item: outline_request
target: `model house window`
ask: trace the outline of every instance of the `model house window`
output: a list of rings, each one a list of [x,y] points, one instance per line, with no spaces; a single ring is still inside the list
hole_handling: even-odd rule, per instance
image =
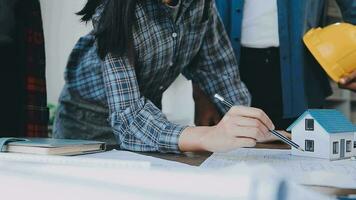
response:
[[[305,119],[305,130],[308,131],[314,131],[314,119]]]
[[[314,152],[314,141],[312,140],[305,140],[305,151]]]
[[[339,142],[333,142],[333,154],[338,154],[339,152]]]
[[[353,141],[349,140],[347,141],[346,142],[346,152],[351,152],[352,150],[352,142]]]

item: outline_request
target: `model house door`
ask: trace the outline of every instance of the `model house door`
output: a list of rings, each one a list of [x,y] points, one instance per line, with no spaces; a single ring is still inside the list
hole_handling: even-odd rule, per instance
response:
[[[341,139],[340,142],[340,158],[344,158],[345,156],[345,139]]]

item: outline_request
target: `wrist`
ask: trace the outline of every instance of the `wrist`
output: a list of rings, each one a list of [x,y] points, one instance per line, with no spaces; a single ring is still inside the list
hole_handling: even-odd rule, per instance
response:
[[[214,131],[215,131],[215,126],[213,127],[188,127],[184,130],[183,131],[179,139],[179,147],[182,152],[187,152],[204,151],[208,151],[205,144],[206,143],[205,138],[207,135]]]

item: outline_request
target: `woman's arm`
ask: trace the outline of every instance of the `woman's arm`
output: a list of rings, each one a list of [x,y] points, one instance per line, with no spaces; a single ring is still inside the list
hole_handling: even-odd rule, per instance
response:
[[[188,128],[184,130],[179,142],[180,149],[190,151],[200,150],[211,151],[227,151],[241,147],[254,146],[256,142],[265,141],[272,138],[267,129],[275,129],[271,121],[262,110],[248,107],[243,107],[250,105],[250,96],[246,87],[240,79],[237,62],[235,55],[221,20],[217,12],[214,1],[210,1],[210,10],[208,22],[207,32],[201,34],[204,38],[202,45],[199,52],[194,59],[190,66],[185,69],[184,74],[187,78],[192,80],[193,84],[197,87],[201,88],[206,96],[217,105],[221,113],[226,113],[226,106],[212,98],[217,93],[225,97],[237,105],[245,105],[235,107],[229,111],[219,123],[218,125],[210,128],[206,127]]]
[[[179,153],[178,142],[180,135],[186,126],[179,125],[168,121],[162,112],[152,102],[141,95],[134,68],[130,63],[127,58],[116,57],[109,54],[105,59],[102,64],[104,87],[107,99],[110,114],[109,119],[114,133],[117,138],[120,148],[135,151],[154,151]]]
[[[149,151],[172,152],[177,153],[181,151],[225,151],[234,149],[240,147],[253,146],[256,140],[259,141],[269,136],[268,129],[274,129],[273,124],[261,110],[242,106],[232,108],[218,125],[213,127],[190,127],[178,125],[168,121],[159,109],[151,102],[140,94],[135,71],[127,59],[117,58],[113,57],[109,54],[102,65],[105,88],[110,114],[110,121],[114,134],[118,137],[118,142],[121,148],[136,151]]]
[[[179,147],[181,151],[199,151],[222,152],[228,151],[243,147],[251,147],[255,146],[256,142],[264,140],[271,137],[271,135],[268,130],[274,130],[274,125],[263,111],[258,109],[240,106],[234,107],[227,113],[219,124],[213,127],[190,127],[185,129],[179,139]]]

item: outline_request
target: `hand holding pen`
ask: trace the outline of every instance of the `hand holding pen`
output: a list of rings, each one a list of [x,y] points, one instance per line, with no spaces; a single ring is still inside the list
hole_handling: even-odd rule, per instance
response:
[[[254,147],[257,141],[259,141],[272,136],[268,129],[274,129],[274,126],[272,122],[262,110],[254,108],[241,106],[233,107],[228,111],[220,122],[215,127],[192,127],[188,128],[184,131],[180,140],[181,142],[181,150],[186,151],[197,150],[193,147],[199,146],[199,149],[206,151],[217,152],[223,152],[232,150],[243,147]],[[198,144],[192,141],[199,141]],[[201,134],[199,133],[201,129]]]
[[[269,128],[267,131],[271,133],[275,136],[281,140],[285,143],[301,151],[304,151],[300,146],[292,141],[288,138],[278,132],[274,130],[274,126],[272,129],[270,125],[269,127],[270,120],[266,120],[268,121],[260,121],[264,124]],[[232,109],[236,109],[239,107],[234,108],[232,103],[231,103],[227,101],[221,96],[217,94],[213,97],[217,99],[222,103],[225,104],[228,108]],[[265,119],[268,118],[267,115],[265,116],[264,112],[259,111],[261,119]],[[264,131],[266,131],[265,129],[261,129]]]

